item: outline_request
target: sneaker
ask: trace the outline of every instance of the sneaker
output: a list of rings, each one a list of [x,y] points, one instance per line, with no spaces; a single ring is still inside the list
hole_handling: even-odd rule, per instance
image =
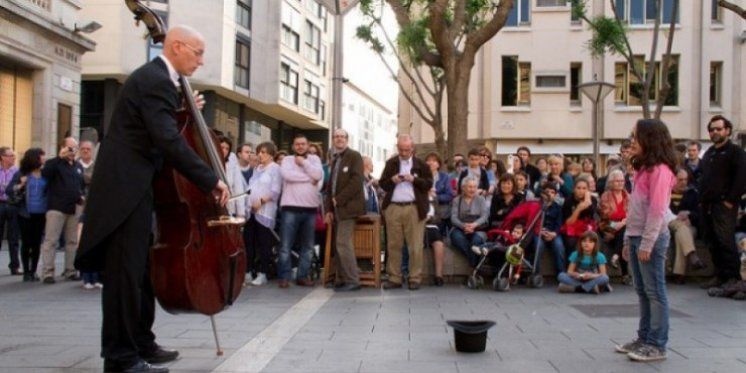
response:
[[[91,290],[95,289],[95,286],[93,284],[89,283],[85,283],[83,286],[84,289],[87,290]]]
[[[482,249],[478,246],[474,245],[476,246],[471,246],[471,250],[474,254],[478,255],[482,255]]]
[[[64,278],[68,281],[80,281],[81,279],[81,277],[75,272],[71,272],[66,275],[63,275]]]
[[[705,290],[709,289],[713,287],[720,287],[723,285],[724,281],[718,277],[716,276],[710,280],[700,285],[700,288]]]
[[[558,287],[558,292],[561,293],[573,293],[576,291],[576,287],[572,285],[561,283]]]
[[[618,353],[622,353],[627,354],[637,349],[643,345],[644,345],[644,343],[638,339],[635,339],[635,340],[622,345],[616,345],[614,350]]]
[[[244,283],[243,285],[245,286],[249,286],[255,278],[252,273],[248,272],[247,274],[246,272]]]
[[[611,259],[610,264],[612,268],[618,269],[619,267],[619,256],[616,254],[614,254]]]
[[[103,284],[99,282],[98,282],[94,284],[95,287],[99,289],[103,289]]]
[[[266,284],[267,283],[267,279],[266,274],[262,273],[258,273],[256,277],[256,278],[251,281],[251,285],[256,286],[261,286]]]
[[[613,286],[612,288],[611,284],[607,284],[605,287],[607,292],[610,293],[614,292],[613,291]]]
[[[601,293],[599,286],[597,285],[595,285],[591,290],[592,293],[597,295]]]
[[[746,292],[740,291],[738,292],[736,292],[732,297],[732,299],[742,301],[746,300]]]
[[[641,362],[647,362],[663,360],[667,358],[665,351],[657,347],[650,345],[644,344],[632,352],[626,354],[630,360]]]
[[[56,282],[54,278],[50,276],[44,278],[43,281],[44,284],[54,284]]]
[[[630,275],[626,275],[622,277],[622,284],[628,286],[633,285],[633,280],[631,276]]]

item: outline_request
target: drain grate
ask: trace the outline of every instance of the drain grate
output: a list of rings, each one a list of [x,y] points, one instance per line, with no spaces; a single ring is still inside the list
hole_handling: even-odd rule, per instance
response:
[[[574,308],[588,317],[593,318],[634,318],[639,317],[639,308],[638,304],[618,304],[614,305],[604,304],[585,304],[581,305],[570,305]],[[682,312],[671,308],[669,308],[669,314],[671,318],[688,318],[692,316]]]

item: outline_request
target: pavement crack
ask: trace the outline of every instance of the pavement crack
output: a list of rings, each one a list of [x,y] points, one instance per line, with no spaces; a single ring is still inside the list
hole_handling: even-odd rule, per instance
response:
[[[693,337],[691,338],[694,342],[695,341],[707,347],[712,347],[714,346],[710,345],[703,341]]]
[[[688,357],[681,353],[676,350],[677,349],[671,348],[669,346],[668,350],[669,350],[680,356],[685,359],[688,360]]]
[[[599,329],[598,329],[591,324],[587,324],[588,327],[593,330],[597,332],[600,332]]]
[[[528,342],[537,350],[539,350],[539,346],[531,339],[528,339]]]
[[[589,352],[584,349],[581,349],[581,351],[587,355],[590,359],[595,361],[596,360],[593,356],[593,355],[589,353]]]
[[[551,366],[557,373],[560,373],[560,371],[558,367],[550,360],[547,360],[547,361]]]
[[[572,341],[572,338],[563,331],[560,331],[561,336],[562,335],[570,341]]]
[[[736,360],[746,365],[746,360],[740,359],[741,358],[737,359]]]

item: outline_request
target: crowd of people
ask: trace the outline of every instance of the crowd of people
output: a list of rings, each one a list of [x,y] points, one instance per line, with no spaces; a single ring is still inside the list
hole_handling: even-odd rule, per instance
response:
[[[619,154],[608,156],[603,174],[589,157],[578,161],[556,154],[532,158],[531,150],[523,145],[503,163],[486,148],[471,149],[466,156],[455,154],[446,165],[437,152],[417,158],[411,136],[400,135],[397,142],[398,155],[388,160],[379,180],[373,176],[373,161],[348,147],[346,131],[336,130],[327,160],[321,148],[302,135],[294,137],[291,155],[281,153],[273,143],[243,144],[234,149],[229,137],[219,137],[231,194],[247,196],[230,201],[227,207],[230,214],[246,220],[244,235],[248,260],[246,286],[263,286],[274,275],[280,288],[287,288],[293,280],[299,286],[315,286],[310,266],[322,256],[325,226],[333,224],[339,291],[359,290],[359,279],[353,244],[354,219],[365,214],[381,214],[385,220],[387,289],[401,287],[405,280],[412,291],[422,284],[423,248],[433,248],[435,286],[443,286],[443,251],[449,247],[465,256],[472,268],[477,265],[481,251],[473,248],[486,245],[489,230],[499,228],[521,203],[540,200],[544,206],[540,229],[525,234],[533,236],[531,256],[550,251],[561,292],[596,292],[611,290],[607,266],[620,270],[622,284],[632,284],[633,277],[623,251],[635,174],[630,140],[623,141]],[[55,283],[55,251],[65,248],[63,279],[82,282],[85,289],[102,288],[99,273],[78,273],[72,265],[84,217],[83,210],[94,167],[95,144],[68,137],[61,146],[58,155],[47,160],[43,149],[27,149],[17,167],[13,149],[0,147],[0,228],[7,233],[10,272],[29,282]],[[700,238],[709,246],[715,277],[703,285],[712,294],[744,298],[740,269],[746,257],[746,227],[743,195],[746,184],[746,157],[743,150],[729,140],[733,124],[718,115],[707,125],[713,144],[703,155],[701,144],[695,140],[675,147],[678,151],[670,204],[664,218],[672,240],[668,269],[675,284],[685,284],[687,269],[700,270],[709,265],[696,254],[695,239]],[[41,271],[36,270],[41,258]]]

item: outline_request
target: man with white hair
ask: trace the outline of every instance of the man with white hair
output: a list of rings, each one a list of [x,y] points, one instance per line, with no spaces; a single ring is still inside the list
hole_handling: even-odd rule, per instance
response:
[[[424,230],[429,206],[429,192],[433,185],[433,177],[428,165],[423,161],[414,156],[414,146],[412,137],[406,134],[398,135],[397,147],[398,155],[388,160],[385,165],[379,185],[386,193],[382,206],[386,222],[387,246],[387,268],[388,280],[384,285],[385,289],[401,288],[403,279],[401,271],[402,253],[402,248],[406,244],[409,251],[409,270],[408,285],[410,290],[416,290],[420,288],[423,259]]]
[[[152,181],[165,160],[205,194],[213,193],[217,204],[225,205],[229,196],[228,188],[186,142],[179,132],[176,116],[181,100],[178,90],[180,76],[190,76],[202,64],[205,47],[203,37],[191,27],[177,26],[170,29],[164,42],[163,54],[133,72],[122,87],[107,134],[100,147],[85,212],[86,218],[76,263],[76,268],[86,272],[105,271],[103,294],[102,355],[106,372],[168,372],[167,368],[154,365],[177,359],[178,352],[164,349],[157,344],[152,330],[155,308],[155,299],[148,271],[148,261],[154,197]]]

